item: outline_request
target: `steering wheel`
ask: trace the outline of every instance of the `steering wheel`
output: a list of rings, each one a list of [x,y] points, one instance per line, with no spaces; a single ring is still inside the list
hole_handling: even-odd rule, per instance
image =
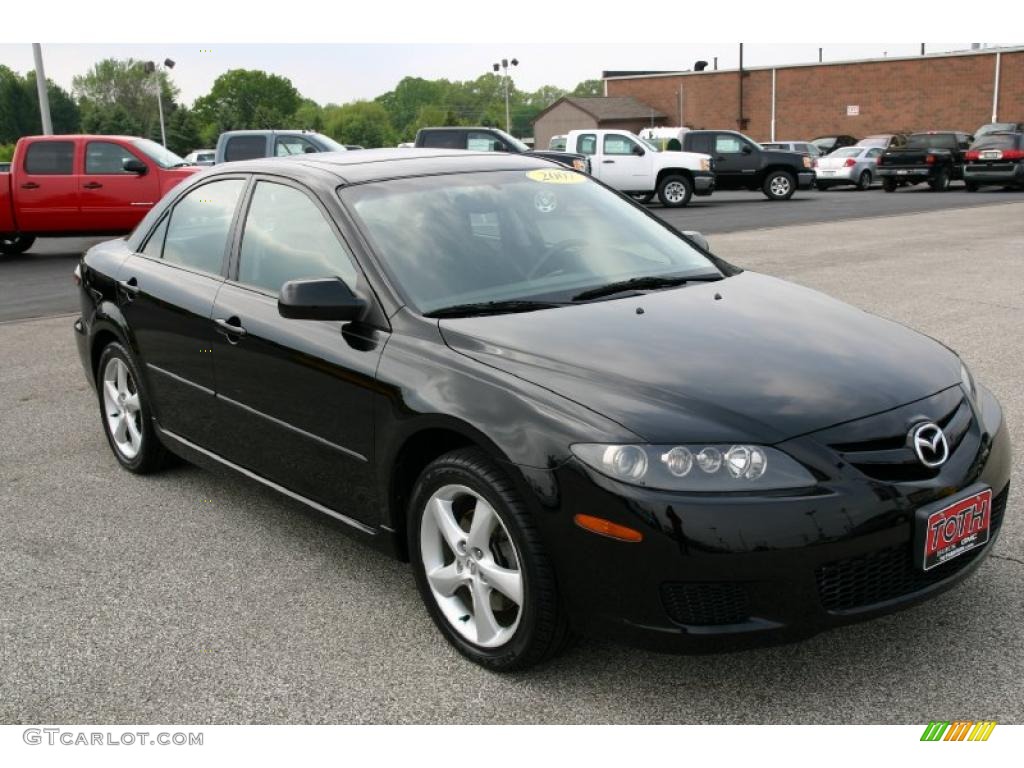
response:
[[[541,273],[542,268],[545,266],[557,256],[563,255],[572,249],[585,245],[587,241],[582,239],[567,239],[552,245],[548,249],[535,265],[527,272],[526,279],[532,279]]]

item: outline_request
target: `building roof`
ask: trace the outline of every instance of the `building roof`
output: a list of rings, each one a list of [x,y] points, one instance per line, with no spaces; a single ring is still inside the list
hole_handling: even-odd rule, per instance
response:
[[[661,118],[667,117],[664,113],[630,96],[612,97],[579,97],[567,96],[559,99],[540,112],[534,120],[534,123],[551,110],[562,103],[568,103],[585,112],[598,121]]]

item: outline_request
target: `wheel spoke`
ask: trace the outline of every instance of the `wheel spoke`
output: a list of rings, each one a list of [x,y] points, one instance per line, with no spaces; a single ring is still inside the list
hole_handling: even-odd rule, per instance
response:
[[[128,394],[127,383],[127,368],[124,363],[118,360],[116,368],[116,374],[117,390],[119,394]]]
[[[445,597],[451,597],[459,586],[465,583],[465,579],[462,573],[459,574],[455,561],[447,565],[438,567],[428,573],[427,577],[434,590]]]
[[[458,551],[457,546],[459,542],[465,539],[465,533],[456,522],[452,507],[452,502],[439,498],[435,498],[432,503],[432,513],[438,529],[453,553]]]
[[[131,413],[135,413],[139,411],[139,397],[137,392],[128,397],[124,402],[124,406],[127,411]]]
[[[490,587],[477,581],[472,584],[471,591],[474,617],[477,634],[477,643],[484,644],[491,642],[502,629],[494,615],[490,603]]]
[[[125,423],[126,423],[129,436],[129,442],[133,448],[137,449],[141,442],[141,432],[136,424],[134,417],[130,414],[125,414],[124,419]]]
[[[115,440],[120,443],[125,442],[128,427],[127,426],[127,418],[124,414],[120,414],[117,418],[113,433]]]
[[[500,592],[517,605],[521,607],[523,599],[522,577],[520,571],[504,568],[491,560],[487,559],[478,563],[478,567],[482,575],[486,580],[488,585]]]
[[[105,393],[110,402],[111,405],[116,403],[118,399],[118,393],[116,384],[113,382],[108,380],[104,382],[104,387]]]
[[[491,537],[498,523],[497,515],[491,506],[481,498],[477,498],[469,533],[468,538],[468,544],[470,548],[476,548],[489,553]]]

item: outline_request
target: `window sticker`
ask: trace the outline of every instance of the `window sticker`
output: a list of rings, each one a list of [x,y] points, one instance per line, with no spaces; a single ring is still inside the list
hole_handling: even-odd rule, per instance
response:
[[[550,169],[537,169],[526,172],[526,176],[530,179],[537,182],[549,184],[577,184],[584,182],[584,177],[577,173],[568,170]]]

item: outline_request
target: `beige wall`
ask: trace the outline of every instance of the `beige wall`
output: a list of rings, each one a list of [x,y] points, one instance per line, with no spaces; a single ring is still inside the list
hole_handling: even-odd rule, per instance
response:
[[[535,149],[548,149],[550,139],[554,136],[568,133],[570,130],[596,128],[597,124],[594,118],[582,110],[568,103],[559,104],[538,119],[534,124]]]

